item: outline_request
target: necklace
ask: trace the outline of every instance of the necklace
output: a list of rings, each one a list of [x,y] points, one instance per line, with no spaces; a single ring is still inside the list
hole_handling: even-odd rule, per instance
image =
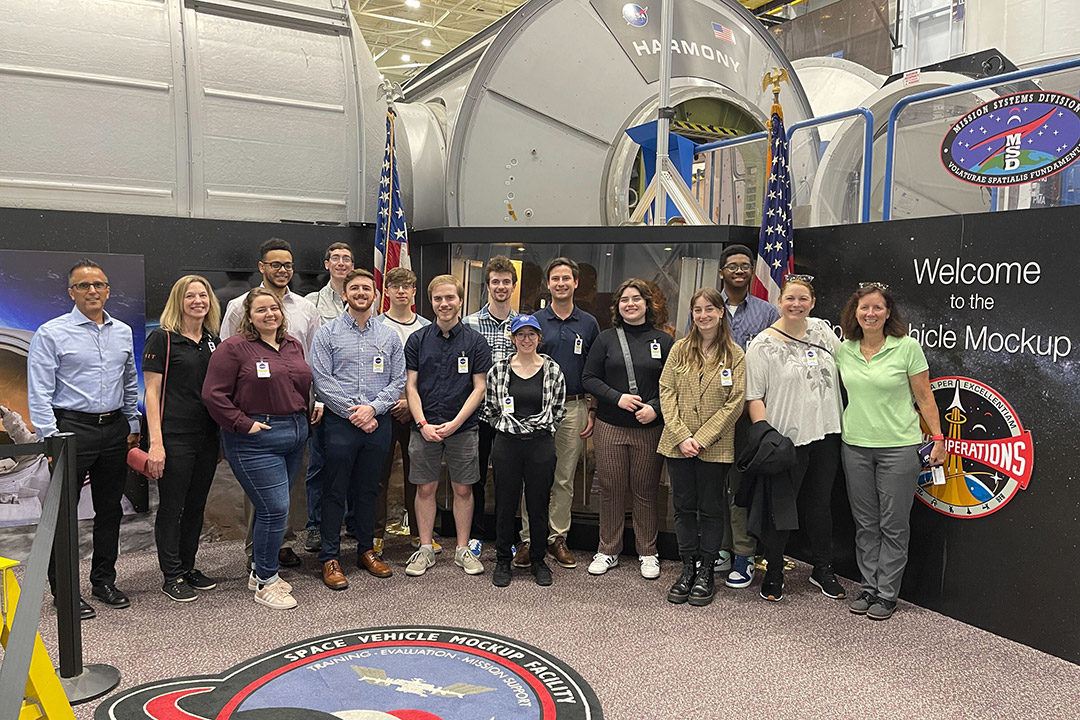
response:
[[[860,341],[860,350],[864,357],[868,360],[878,353],[884,346],[886,338],[883,337],[881,342],[873,346],[866,343],[865,338]]]

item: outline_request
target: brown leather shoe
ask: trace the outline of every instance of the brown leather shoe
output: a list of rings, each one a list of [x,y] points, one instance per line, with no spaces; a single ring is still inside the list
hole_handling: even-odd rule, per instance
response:
[[[521,568],[528,568],[531,566],[530,555],[530,543],[526,541],[517,544],[513,562],[513,566]]]
[[[325,585],[332,590],[342,590],[348,588],[348,582],[340,567],[338,559],[332,559],[323,563],[322,577]]]
[[[386,578],[392,576],[392,571],[390,567],[380,559],[373,549],[370,549],[358,556],[357,566],[365,569],[371,574],[380,578]]]
[[[556,539],[554,543],[548,545],[547,549],[547,553],[553,557],[559,565],[565,568],[574,568],[578,565],[573,555],[566,546],[565,539],[560,537]]]

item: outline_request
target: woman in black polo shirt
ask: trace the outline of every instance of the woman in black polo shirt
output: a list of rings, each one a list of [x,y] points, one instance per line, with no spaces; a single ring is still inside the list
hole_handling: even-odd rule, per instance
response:
[[[208,281],[199,275],[186,275],[174,284],[160,320],[161,328],[149,334],[144,347],[143,367],[147,424],[150,438],[148,468],[152,477],[159,480],[159,505],[155,523],[155,536],[160,568],[164,576],[163,592],[175,601],[185,602],[197,599],[195,590],[210,590],[217,584],[194,567],[202,528],[205,505],[219,456],[219,433],[200,396],[211,354],[219,343],[220,307]],[[162,386],[166,395],[162,406]]]

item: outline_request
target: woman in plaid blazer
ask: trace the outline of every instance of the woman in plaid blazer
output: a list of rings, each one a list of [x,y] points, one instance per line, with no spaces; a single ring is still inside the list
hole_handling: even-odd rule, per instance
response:
[[[665,425],[657,450],[666,457],[674,509],[675,530],[683,565],[682,573],[667,595],[669,601],[700,606],[710,604],[714,595],[713,567],[720,551],[724,533],[727,473],[734,458],[734,426],[743,409],[745,392],[745,368],[743,352],[732,340],[721,294],[715,288],[707,287],[698,290],[692,297],[690,306],[693,324],[688,335],[673,346],[660,379],[660,399]]]

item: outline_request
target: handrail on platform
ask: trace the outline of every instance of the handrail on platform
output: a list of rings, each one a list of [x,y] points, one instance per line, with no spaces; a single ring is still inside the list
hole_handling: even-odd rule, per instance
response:
[[[1080,57],[1070,60],[985,78],[942,88],[927,91],[902,98],[893,107],[888,118],[882,220],[891,220],[892,190],[896,127],[899,114],[910,104],[917,102],[1003,84],[1071,69],[1080,68]]]
[[[787,128],[786,133],[790,151],[790,141],[795,131],[806,128],[827,124],[850,117],[861,116],[864,121],[864,144],[862,184],[861,222],[869,222],[870,216],[871,182],[874,124],[874,117],[872,111],[864,107],[858,107],[847,110],[797,122]]]

